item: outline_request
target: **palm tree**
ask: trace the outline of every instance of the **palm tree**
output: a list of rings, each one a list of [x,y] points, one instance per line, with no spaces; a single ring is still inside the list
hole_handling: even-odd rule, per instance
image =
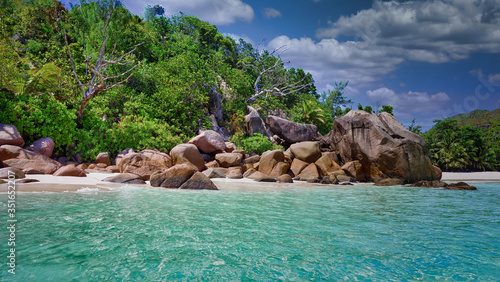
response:
[[[324,119],[323,110],[318,103],[312,100],[303,100],[302,107],[304,117],[303,118],[303,122],[310,124],[312,124],[325,123]]]

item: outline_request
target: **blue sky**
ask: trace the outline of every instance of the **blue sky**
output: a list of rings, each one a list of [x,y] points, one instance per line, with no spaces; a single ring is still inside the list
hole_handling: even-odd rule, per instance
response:
[[[217,26],[221,32],[257,44],[264,39],[264,47],[271,50],[286,44],[287,50],[281,57],[289,62],[288,67],[298,67],[312,73],[319,91],[330,90],[336,81],[350,81],[345,94],[357,103],[374,106],[387,104],[394,105],[396,118],[406,126],[414,119],[426,129],[430,128],[435,120],[478,109],[492,110],[500,107],[500,0],[432,0],[410,1],[294,0],[217,0],[121,0],[133,13],[141,15],[146,5],[160,4],[165,8],[167,16],[181,12],[196,16]]]

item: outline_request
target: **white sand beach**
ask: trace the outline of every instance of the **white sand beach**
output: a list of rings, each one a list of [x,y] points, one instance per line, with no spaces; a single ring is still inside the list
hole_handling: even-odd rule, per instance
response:
[[[103,191],[114,190],[127,184],[104,182],[101,180],[114,174],[93,172],[84,177],[68,177],[48,175],[27,175],[26,178],[39,180],[39,182],[27,183],[16,183],[16,191],[21,192],[72,192],[87,188],[96,188]],[[268,191],[271,184],[274,190],[307,189],[330,188],[335,189],[346,188],[346,186],[313,184],[302,181],[296,181],[292,184],[282,183],[268,183],[258,182],[248,179],[211,179],[220,191]],[[482,172],[460,173],[448,173],[443,173],[442,181],[450,182],[465,181],[479,181],[500,182],[500,172]],[[8,184],[0,184],[0,193],[7,193]],[[163,189],[152,187],[148,184],[134,184],[133,186],[156,189]],[[371,185],[370,183],[355,183],[354,186],[360,186]]]
[[[500,182],[500,172],[443,172],[442,175],[442,181],[487,181]]]

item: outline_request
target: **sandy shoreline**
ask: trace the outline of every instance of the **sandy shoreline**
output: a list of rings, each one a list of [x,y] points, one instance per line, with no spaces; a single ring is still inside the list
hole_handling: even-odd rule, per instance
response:
[[[85,189],[97,189],[103,191],[115,190],[125,185],[100,181],[112,174],[107,173],[90,173],[85,177],[66,177],[47,175],[27,175],[27,178],[39,180],[41,182],[27,183],[16,183],[16,191],[21,192],[66,192],[85,191]],[[226,191],[269,191],[269,187],[270,183],[261,183],[248,179],[241,179],[237,180],[229,179],[212,179],[219,190]],[[465,181],[471,181],[500,182],[500,172],[474,172],[470,173],[443,173],[442,181],[450,182]],[[335,189],[344,188],[347,186],[311,184],[297,180],[294,184],[276,183],[272,183],[274,190],[307,189],[323,189],[328,188]],[[0,184],[0,193],[7,193],[8,184]],[[135,183],[133,186],[155,189],[162,189],[149,186],[149,181],[148,184],[136,185]],[[371,185],[370,183],[356,183],[355,186],[360,186]]]

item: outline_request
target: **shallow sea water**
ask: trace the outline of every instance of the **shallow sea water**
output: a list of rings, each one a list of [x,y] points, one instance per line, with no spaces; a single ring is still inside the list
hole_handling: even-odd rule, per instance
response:
[[[500,277],[500,183],[474,183],[480,191],[454,191],[400,187],[359,186],[302,190],[298,189],[242,192],[238,191],[193,191],[148,189],[126,186],[114,191],[97,191],[90,189],[67,193],[17,193],[16,256],[16,275],[8,274],[7,194],[0,194],[0,219],[4,226],[0,232],[0,281],[110,281],[233,280],[385,280],[443,280],[460,281],[467,280],[498,281]]]

